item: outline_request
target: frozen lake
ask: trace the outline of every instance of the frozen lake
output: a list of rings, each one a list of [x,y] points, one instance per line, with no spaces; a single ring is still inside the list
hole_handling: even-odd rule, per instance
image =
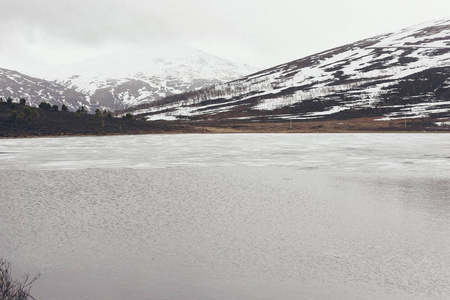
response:
[[[441,134],[237,134],[233,135],[162,135],[20,139],[0,139],[0,256],[12,262],[15,273],[43,274],[31,290],[36,300],[91,299],[331,299],[450,299],[450,135]]]

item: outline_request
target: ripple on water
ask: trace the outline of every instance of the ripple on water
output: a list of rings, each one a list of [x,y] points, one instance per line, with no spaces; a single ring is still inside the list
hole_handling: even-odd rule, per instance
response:
[[[447,162],[443,157],[448,145],[440,135],[232,135],[216,136],[188,135],[184,136],[158,136],[13,140],[0,144],[0,151],[6,152],[19,148],[13,159],[1,155],[0,174],[0,251],[26,273],[41,272],[43,276],[33,289],[36,299],[124,299],[173,298],[194,299],[298,299],[299,295],[313,299],[444,299],[450,295],[450,237],[450,206]]]

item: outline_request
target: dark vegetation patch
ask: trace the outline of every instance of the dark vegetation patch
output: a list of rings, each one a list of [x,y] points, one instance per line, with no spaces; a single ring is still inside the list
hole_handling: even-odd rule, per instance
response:
[[[403,66],[404,65],[408,64],[409,63],[415,62],[419,60],[417,57],[413,57],[403,56],[398,59],[398,63]]]
[[[450,52],[450,48],[437,48],[435,49],[431,49],[426,52],[426,55],[432,57],[436,56],[440,56],[446,54]]]
[[[87,111],[72,112],[57,110],[52,106],[43,108],[34,108],[18,103],[9,103],[4,101],[0,103],[0,137],[48,136],[69,135],[97,135],[157,133],[175,131],[181,129],[177,125],[162,121],[158,122],[149,122],[142,120],[136,120],[133,115],[129,114],[121,118],[114,118],[110,114],[99,112],[93,115],[85,113]]]
[[[387,69],[390,67],[384,64],[387,62],[383,59],[384,60],[379,60],[376,62],[372,63],[369,65],[362,68],[357,69],[357,71],[364,72],[364,73],[369,72],[374,70],[378,70]]]
[[[399,104],[412,103],[426,102],[427,98],[429,100],[435,99],[437,94],[441,98],[437,100],[447,100],[450,93],[448,89],[442,88],[450,75],[450,67],[444,67],[442,68],[438,68],[428,69],[418,73],[408,76],[404,78],[396,84],[389,87],[389,89],[382,95],[383,103],[391,105]]]

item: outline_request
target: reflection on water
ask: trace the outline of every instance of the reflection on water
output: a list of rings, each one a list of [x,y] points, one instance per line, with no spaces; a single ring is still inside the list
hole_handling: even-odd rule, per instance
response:
[[[0,254],[13,262],[17,271],[43,274],[32,290],[36,299],[446,299],[450,297],[450,191],[446,155],[441,146],[442,135],[191,135],[185,136],[161,136],[4,140],[0,140],[0,229]],[[407,150],[395,151],[401,145]]]

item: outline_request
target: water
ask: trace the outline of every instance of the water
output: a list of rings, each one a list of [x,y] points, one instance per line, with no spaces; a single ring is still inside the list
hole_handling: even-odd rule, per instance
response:
[[[450,140],[446,134],[335,134],[287,135],[250,134],[246,135],[167,135],[22,139],[0,140],[0,256],[12,261],[15,273],[43,274],[31,290],[36,299],[448,299],[450,294],[450,189],[448,182],[450,175]]]

